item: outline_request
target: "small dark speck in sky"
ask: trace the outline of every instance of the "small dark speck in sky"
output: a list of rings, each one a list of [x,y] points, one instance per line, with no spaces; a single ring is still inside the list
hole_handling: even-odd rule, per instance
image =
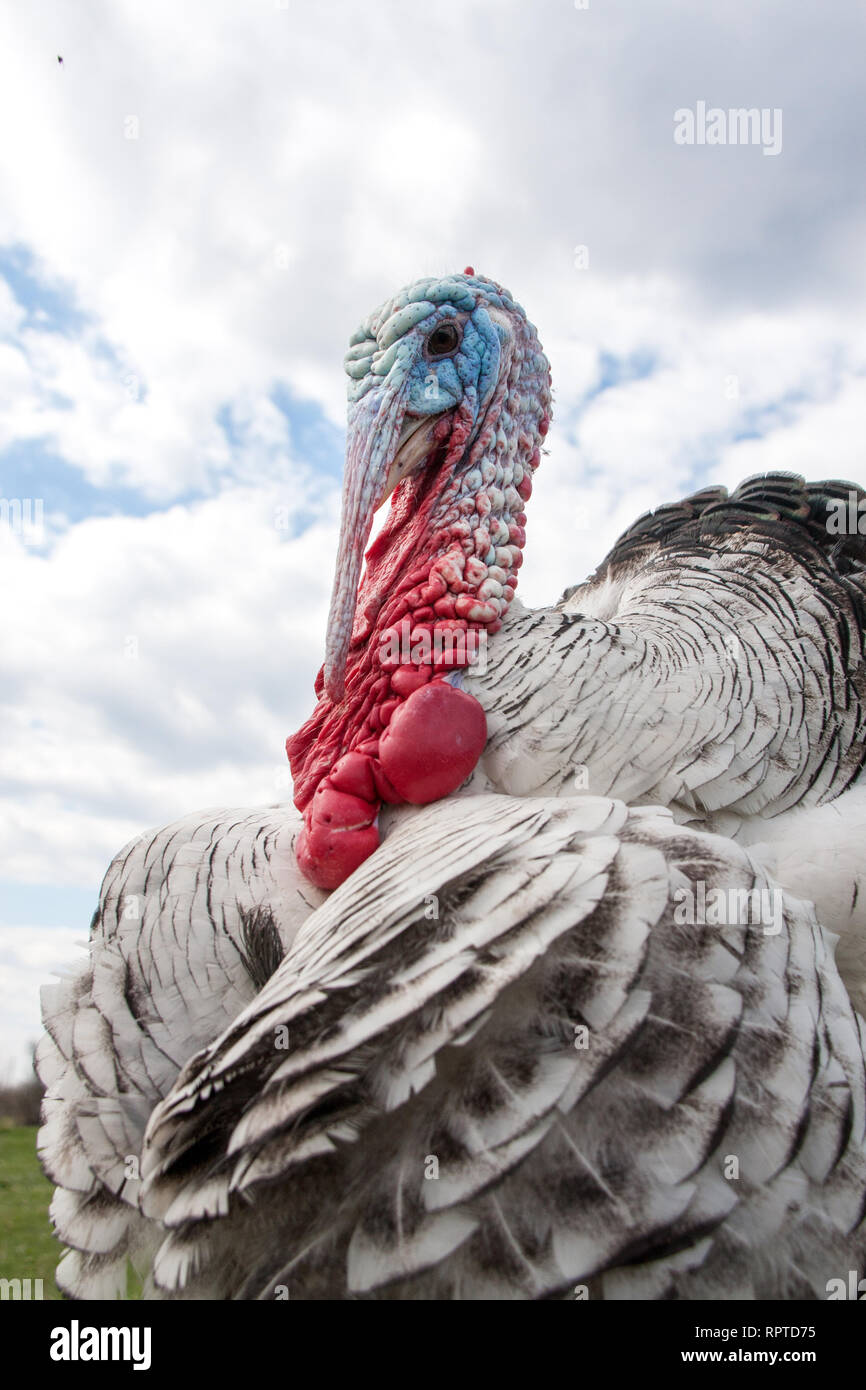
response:
[[[58,55],[57,58],[58,63],[62,65],[64,60],[62,56]]]

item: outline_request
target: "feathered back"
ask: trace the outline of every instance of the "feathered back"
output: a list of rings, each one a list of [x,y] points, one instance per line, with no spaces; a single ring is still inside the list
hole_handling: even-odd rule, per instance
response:
[[[851,482],[836,480],[808,483],[797,474],[779,472],[756,475],[744,481],[730,494],[721,486],[706,488],[678,502],[666,504],[642,515],[622,534],[590,580],[594,582],[613,574],[623,565],[632,568],[644,561],[653,550],[664,549],[673,552],[712,544],[714,539],[735,533],[777,540],[805,562],[821,564],[851,581],[852,597],[861,605],[861,617],[866,625],[866,490]],[[864,533],[858,529],[834,530],[834,520],[842,507],[846,525],[854,516],[863,518]]]

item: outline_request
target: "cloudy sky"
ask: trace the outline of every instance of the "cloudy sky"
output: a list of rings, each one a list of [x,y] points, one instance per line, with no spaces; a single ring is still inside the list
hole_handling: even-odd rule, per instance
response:
[[[854,0],[805,7],[776,0],[436,0],[183,0],[41,0],[0,10],[0,579],[3,596],[0,778],[0,1076],[22,1066],[27,1041],[38,1034],[37,984],[77,957],[109,858],[138,831],[203,806],[255,805],[291,795],[282,743],[311,709],[335,547],[344,422],[343,348],[360,318],[408,279],[472,266],[510,287],[536,324],[553,366],[556,417],[530,509],[522,598],[543,604],[591,570],[620,531],[642,511],[712,482],[731,484],[768,467],[862,480],[866,401],[863,6]],[[774,141],[679,144],[675,112],[709,112],[748,109],[763,111]]]

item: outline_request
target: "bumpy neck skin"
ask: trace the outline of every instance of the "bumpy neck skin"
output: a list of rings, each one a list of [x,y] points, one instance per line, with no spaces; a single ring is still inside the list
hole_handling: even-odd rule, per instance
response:
[[[447,698],[442,685],[449,671],[485,660],[487,639],[497,632],[515,592],[525,538],[526,508],[550,414],[549,368],[531,323],[503,290],[480,277],[462,276],[412,287],[369,319],[357,335],[349,359],[353,380],[344,511],[359,526],[356,500],[365,485],[350,468],[392,466],[396,450],[388,447],[409,424],[427,429],[425,455],[395,487],[387,523],[367,552],[344,669],[341,694],[329,696],[322,671],[316,683],[319,702],[312,716],[286,744],[295,780],[295,803],[307,816],[308,840],[314,827],[316,795],[327,814],[328,792],[335,790],[367,802],[368,807],[337,805],[344,821],[341,853],[334,852],[335,821],[328,821],[331,866],[324,871],[298,850],[304,872],[327,888],[351,860],[345,831],[373,831],[379,800],[421,803],[449,794],[471,771],[487,737],[482,717]],[[461,354],[443,365],[424,356],[432,332],[444,322],[462,328]],[[331,623],[338,626],[346,597],[338,574]],[[374,370],[396,345],[395,363],[381,386]],[[394,321],[418,315],[404,338],[394,336]],[[354,537],[340,541],[346,569],[352,569]],[[386,457],[371,463],[377,445]],[[361,375],[357,366],[369,361],[371,370]],[[470,700],[448,686],[449,696]],[[427,685],[427,696],[413,699]]]

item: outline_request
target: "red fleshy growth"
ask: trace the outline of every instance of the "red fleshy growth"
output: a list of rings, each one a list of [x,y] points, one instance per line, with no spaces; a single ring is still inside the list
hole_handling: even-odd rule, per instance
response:
[[[378,689],[378,677],[388,685],[387,661],[382,661],[382,644],[386,630],[393,628],[406,610],[405,594],[430,575],[429,551],[432,513],[441,502],[443,492],[455,487],[454,468],[463,453],[474,419],[467,405],[443,416],[433,438],[440,447],[435,466],[400,483],[394,492],[387,522],[366,553],[366,568],[358,599],[358,612],[375,611],[377,632],[372,636],[363,620],[355,628],[347,662],[345,699],[334,705],[323,693],[311,717],[285,744],[294,780],[294,801],[299,810],[305,810],[317,787],[343,752],[357,747],[372,709],[385,697]]]
[[[372,771],[378,794],[381,800],[392,805],[400,805],[404,799],[390,781],[377,757],[372,766]]]
[[[393,715],[380,743],[380,761],[385,774],[404,800],[412,804],[423,805],[446,796],[457,789],[473,770],[485,746],[487,735],[486,717],[480,704],[475,698],[443,681],[435,680],[412,694]]]
[[[400,702],[398,698],[383,702],[379,709],[380,720],[383,728],[387,727]]]
[[[326,777],[319,785],[308,810],[308,823],[312,825],[328,826],[334,829],[355,829],[367,826],[375,819],[377,804],[368,800],[339,790],[331,785],[331,777]]]
[[[357,750],[346,753],[340,758],[331,770],[329,777],[332,784],[338,791],[351,794],[368,802],[375,802],[377,795],[372,773],[370,757]]]
[[[305,813],[305,824],[296,844],[296,858],[303,873],[318,887],[329,891],[337,887],[378,847],[379,837],[375,821],[380,805],[372,775],[372,759],[356,753],[349,753],[335,763],[334,773],[342,785],[335,785],[330,774],[321,781]]]
[[[464,268],[464,274],[470,276],[474,277],[475,273],[474,269],[471,265]]]
[[[391,687],[395,694],[404,698],[428,683],[432,676],[432,668],[426,665],[420,666],[404,665],[395,670],[391,677]]]
[[[370,856],[379,845],[378,828],[374,825],[358,829],[336,829],[326,826],[305,824],[295,845],[296,859],[303,874],[316,886],[327,891],[335,889]]]

